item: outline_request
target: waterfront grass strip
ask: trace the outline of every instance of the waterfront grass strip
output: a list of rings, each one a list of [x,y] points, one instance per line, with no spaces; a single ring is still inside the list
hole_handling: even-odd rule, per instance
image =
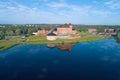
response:
[[[77,42],[89,42],[97,40],[100,40],[106,38],[104,36],[92,35],[88,35],[84,34],[83,36],[82,34],[80,38],[72,39],[60,39],[52,41],[47,40],[46,37],[47,36],[32,36],[22,39],[24,38],[19,37],[13,38],[9,40],[0,40],[0,50],[4,50],[14,46],[16,45],[23,44],[28,44],[32,45],[41,44],[49,44],[62,43]]]

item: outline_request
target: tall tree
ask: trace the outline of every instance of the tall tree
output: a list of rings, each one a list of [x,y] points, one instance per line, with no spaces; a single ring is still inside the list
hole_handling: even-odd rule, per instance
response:
[[[21,33],[20,29],[18,27],[15,31],[16,36],[17,35],[20,35]]]
[[[5,36],[3,31],[0,31],[0,41],[2,38],[3,40]]]
[[[32,35],[33,31],[31,27],[29,28],[28,29],[28,34],[31,35]]]

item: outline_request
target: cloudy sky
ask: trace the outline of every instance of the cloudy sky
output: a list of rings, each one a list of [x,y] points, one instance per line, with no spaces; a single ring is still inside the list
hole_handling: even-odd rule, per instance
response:
[[[61,24],[72,22],[70,23],[77,24],[98,24],[105,25],[103,24],[109,25],[113,25],[120,24],[120,0],[0,0],[0,24],[25,24],[32,23],[36,24],[47,23],[63,23]]]

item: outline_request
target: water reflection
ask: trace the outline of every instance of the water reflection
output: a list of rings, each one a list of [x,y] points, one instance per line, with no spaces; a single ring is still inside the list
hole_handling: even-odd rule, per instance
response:
[[[77,44],[77,42],[75,43],[76,42],[72,43],[74,42],[70,43],[65,43],[53,44],[47,44],[47,47],[50,48],[57,48],[63,51],[71,51],[73,46]]]
[[[112,39],[105,39],[107,40],[102,40],[93,42],[85,43],[87,42],[81,43],[76,43],[56,44],[50,44],[46,46],[47,45],[19,45],[7,50],[3,51],[0,52],[0,80],[120,80],[120,45],[116,43],[116,40]],[[69,53],[65,51],[71,51],[70,54],[66,54]]]
[[[114,36],[114,38],[119,45],[120,43],[120,35],[116,35],[118,36]]]

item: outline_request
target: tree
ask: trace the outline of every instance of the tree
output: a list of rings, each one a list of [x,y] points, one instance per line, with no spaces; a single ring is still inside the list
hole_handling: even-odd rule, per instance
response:
[[[16,36],[17,35],[20,35],[21,33],[20,29],[18,27],[15,31]]]
[[[32,28],[28,28],[28,34],[31,35],[32,35],[33,32]]]
[[[119,41],[120,39],[120,33],[119,31],[118,35]]]
[[[0,31],[0,41],[2,38],[3,40],[5,36],[3,31]]]
[[[6,31],[6,35],[9,36],[13,36],[14,34],[15,33],[11,30],[12,31]]]
[[[14,35],[14,33],[11,29],[11,31],[9,31],[9,35],[12,36]]]

